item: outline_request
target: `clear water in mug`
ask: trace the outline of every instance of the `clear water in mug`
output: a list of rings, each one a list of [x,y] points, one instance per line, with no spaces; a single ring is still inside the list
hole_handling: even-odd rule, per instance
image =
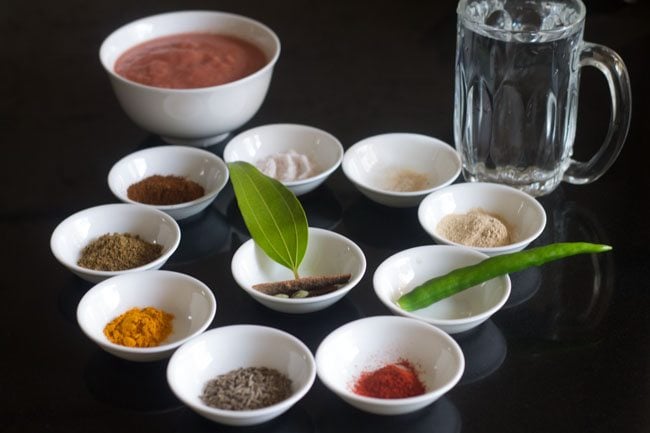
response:
[[[505,183],[522,189],[534,195],[546,194],[557,186],[569,161],[575,133],[575,118],[577,110],[578,46],[582,37],[582,25],[566,28],[580,19],[578,11],[562,2],[538,2],[485,0],[469,3],[466,12],[473,22],[459,22],[456,67],[455,134],[457,146],[463,160],[463,173],[466,180]],[[475,20],[487,25],[476,25]]]

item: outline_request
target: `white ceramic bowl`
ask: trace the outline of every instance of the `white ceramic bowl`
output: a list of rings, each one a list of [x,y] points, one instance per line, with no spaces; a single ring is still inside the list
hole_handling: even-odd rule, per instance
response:
[[[349,404],[363,411],[381,415],[397,415],[412,412],[431,404],[448,391],[457,383],[463,374],[465,363],[463,354],[459,346],[450,336],[433,326],[413,319],[393,316],[375,316],[357,320],[346,324],[335,330],[324,339],[318,348],[316,354],[317,373],[320,380],[332,391]],[[418,396],[396,399],[384,399],[361,396],[353,392],[351,388],[362,372],[374,370],[383,366],[402,360],[408,360],[415,366],[420,380],[425,386],[426,393]]]
[[[489,256],[465,247],[442,245],[429,245],[404,250],[389,257],[377,267],[373,277],[373,286],[378,297],[393,313],[427,322],[451,334],[466,331],[480,325],[503,306],[511,293],[511,283],[508,275],[501,276],[465,290],[422,309],[410,312],[406,312],[397,305],[396,301],[402,295],[409,292],[415,287],[434,277],[446,274],[454,269],[478,263]]]
[[[421,225],[428,234],[438,243],[452,245],[461,245],[446,238],[436,229],[442,218],[450,214],[463,214],[477,208],[491,214],[498,215],[509,229],[509,233],[513,242],[507,245],[496,247],[468,247],[491,256],[501,254],[519,251],[525,248],[542,233],[546,224],[546,214],[542,205],[533,197],[515,188],[500,184],[475,182],[455,184],[431,193],[421,203],[418,210],[418,218]]]
[[[167,370],[168,383],[175,395],[186,405],[201,416],[219,423],[237,426],[255,425],[268,421],[282,414],[290,408],[306,394],[314,382],[316,369],[313,356],[307,347],[295,337],[283,331],[268,327],[252,325],[234,325],[212,329],[186,343],[175,352],[169,362]],[[204,403],[200,398],[206,383],[220,375],[241,367],[263,367],[272,368],[287,376],[292,382],[292,393],[290,397],[271,406],[259,409],[238,411],[213,408]]]
[[[109,77],[118,100],[129,117],[143,129],[162,136],[165,140],[174,144],[185,144],[199,146],[207,146],[223,140],[228,134],[250,120],[260,107],[265,97],[271,80],[273,69],[280,52],[280,41],[273,31],[266,26],[252,19],[229,13],[210,11],[180,11],[156,15],[136,20],[117,29],[104,40],[99,51],[100,60]],[[142,85],[123,78],[114,72],[114,65],[119,56],[131,47],[158,37],[187,32],[212,32],[235,36],[252,43],[261,49],[267,58],[267,63],[262,69],[241,79],[218,86],[190,89],[167,89]]]
[[[158,146],[137,151],[124,157],[114,164],[108,175],[108,186],[117,198],[127,203],[142,204],[128,198],[127,189],[133,184],[153,175],[172,175],[184,177],[197,183],[204,188],[205,193],[202,197],[188,202],[171,205],[149,205],[165,212],[177,220],[181,220],[199,213],[211,204],[226,184],[229,176],[228,168],[222,159],[208,151],[186,146]]]
[[[251,239],[240,246],[233,256],[231,267],[233,276],[239,286],[258,302],[274,310],[287,313],[307,313],[324,309],[342,299],[352,288],[356,286],[363,276],[366,268],[366,262],[364,254],[356,244],[347,238],[337,233],[323,229],[310,227],[308,244],[307,249],[299,270],[300,276],[310,276],[340,274],[350,273],[351,277],[347,284],[332,292],[318,296],[294,299],[288,298],[280,298],[266,294],[252,287],[254,284],[293,279],[293,274],[289,269],[271,260],[255,242]]]
[[[460,175],[461,163],[458,154],[451,146],[435,138],[413,133],[389,133],[374,136],[361,140],[346,150],[342,165],[344,173],[360,192],[370,199],[383,205],[394,207],[416,207],[426,195],[453,182]],[[412,189],[416,189],[411,191],[400,191],[400,189]],[[410,188],[403,188],[408,184]]]
[[[213,293],[206,285],[194,278],[177,272],[154,270],[116,276],[98,283],[83,296],[77,307],[77,320],[83,332],[103,349],[115,356],[132,361],[156,361],[168,357],[182,344],[205,330],[211,323],[215,315],[216,303]],[[151,306],[174,315],[171,334],[161,345],[154,347],[128,347],[111,342],[103,333],[104,327],[115,318],[134,307],[142,308]]]
[[[319,172],[311,177],[299,180],[281,182],[297,196],[310,192],[322,184],[340,165],[343,157],[344,151],[339,140],[327,132],[310,126],[295,124],[270,124],[253,128],[243,132],[232,138],[224,149],[224,159],[227,163],[235,161],[244,161],[254,165],[265,158],[278,153],[285,153],[292,150],[300,154],[306,155],[318,168]]]
[[[180,229],[175,220],[165,213],[150,207],[131,204],[108,204],[85,209],[70,216],[60,223],[53,232],[50,242],[50,246],[53,254],[58,261],[78,276],[90,282],[96,283],[112,276],[152,269],[158,269],[165,263],[178,247],[181,235]],[[156,260],[139,267],[121,271],[104,271],[94,270],[82,267],[77,264],[82,250],[87,244],[103,235],[112,233],[128,233],[135,235],[148,242],[163,245],[161,256]]]

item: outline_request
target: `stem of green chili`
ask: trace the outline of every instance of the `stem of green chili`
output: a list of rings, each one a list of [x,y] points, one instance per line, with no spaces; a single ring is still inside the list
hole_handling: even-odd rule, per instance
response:
[[[398,305],[406,311],[412,311],[426,307],[435,302],[498,276],[519,271],[534,266],[539,266],[551,261],[574,255],[588,253],[598,253],[611,250],[612,246],[582,242],[569,242],[565,243],[556,243],[513,253],[490,257],[476,264],[456,269],[444,275],[433,278],[416,287],[410,292],[401,296],[397,301]]]

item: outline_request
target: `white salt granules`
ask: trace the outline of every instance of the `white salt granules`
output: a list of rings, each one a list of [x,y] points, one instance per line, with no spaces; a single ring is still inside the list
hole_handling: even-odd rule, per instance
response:
[[[292,149],[287,152],[276,153],[271,155],[256,162],[256,167],[263,173],[268,176],[284,182],[290,181],[303,180],[318,174],[320,170],[317,165],[307,155],[299,153]]]

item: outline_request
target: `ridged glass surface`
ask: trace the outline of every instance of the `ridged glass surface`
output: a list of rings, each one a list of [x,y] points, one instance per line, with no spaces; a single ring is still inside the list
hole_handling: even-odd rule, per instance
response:
[[[519,187],[534,195],[546,194],[557,186],[569,161],[575,130],[575,118],[577,110],[578,50],[582,34],[581,15],[563,2],[522,2],[482,1],[465,4],[464,15],[460,9],[457,40],[455,112],[455,137],[463,162],[463,172],[466,179],[504,183]]]

